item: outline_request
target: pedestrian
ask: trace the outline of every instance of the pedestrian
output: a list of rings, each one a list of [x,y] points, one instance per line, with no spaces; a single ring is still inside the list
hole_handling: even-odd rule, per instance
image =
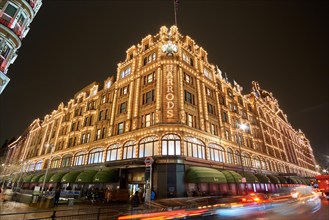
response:
[[[154,201],[156,197],[156,194],[154,190],[152,190],[151,193],[151,200]]]
[[[57,206],[59,202],[60,194],[61,192],[59,188],[57,187],[56,191],[55,192],[55,198],[54,196],[55,200],[55,206]]]
[[[132,200],[132,206],[135,207],[139,206],[139,202],[140,204],[139,200],[140,202],[139,197],[139,192],[137,191],[136,190]]]

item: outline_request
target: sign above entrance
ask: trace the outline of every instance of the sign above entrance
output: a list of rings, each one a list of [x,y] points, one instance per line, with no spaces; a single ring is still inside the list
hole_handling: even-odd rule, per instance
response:
[[[148,166],[152,165],[154,161],[152,157],[146,157],[144,161],[145,165],[149,165]]]

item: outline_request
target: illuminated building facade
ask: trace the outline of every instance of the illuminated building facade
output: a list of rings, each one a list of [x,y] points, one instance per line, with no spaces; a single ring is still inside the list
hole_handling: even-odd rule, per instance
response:
[[[126,60],[118,64],[116,79],[109,77],[102,84],[95,82],[82,89],[66,104],[61,103],[56,110],[45,116],[43,120],[37,119],[31,124],[23,136],[10,146],[8,157],[9,162],[23,160],[25,172],[42,173],[50,163],[50,172],[63,172],[110,168],[118,169],[118,178],[113,187],[129,188],[148,183],[149,175],[144,163],[145,158],[153,157],[152,187],[157,193],[158,197],[183,196],[194,187],[201,187],[202,191],[223,190],[222,188],[209,189],[207,185],[195,185],[196,182],[189,184],[191,168],[210,168],[214,170],[241,172],[242,167],[246,173],[258,175],[293,175],[307,177],[316,175],[314,157],[310,143],[301,131],[296,131],[289,123],[272,94],[262,89],[256,82],[252,82],[252,93],[242,95],[242,88],[234,81],[233,85],[224,77],[218,67],[208,63],[207,52],[189,37],[180,34],[176,26],[170,28],[162,27],[156,36],[147,35],[140,43],[129,48],[126,52]],[[51,148],[47,147],[47,143],[55,147],[49,163]],[[241,123],[247,125],[245,130],[238,129]]]
[[[0,95],[10,80],[7,75],[8,69],[11,63],[12,65],[17,57],[16,51],[20,48],[21,44],[21,40],[26,36],[30,29],[29,26],[42,4],[42,0],[1,0],[0,3]]]

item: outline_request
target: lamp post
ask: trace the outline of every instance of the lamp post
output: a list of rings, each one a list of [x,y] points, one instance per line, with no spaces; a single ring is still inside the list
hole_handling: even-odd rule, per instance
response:
[[[41,190],[42,193],[44,191],[45,183],[47,176],[51,161],[52,157],[52,154],[54,146],[55,145],[49,144],[44,145],[47,147],[50,147],[50,153],[49,160],[47,166],[46,171],[43,182]]]
[[[238,140],[239,152],[240,160],[242,171],[243,179],[242,177],[242,182],[245,183],[245,192],[246,190],[246,183],[245,174],[244,167],[242,159],[242,153],[241,149],[242,141],[242,137],[240,136],[239,129],[243,130],[241,131],[246,131],[244,130],[248,127],[244,124],[242,123],[238,125]]]
[[[24,165],[22,161],[24,160],[22,159],[20,160],[21,170],[20,175],[18,180],[16,188],[19,188],[20,191],[20,183],[23,172]]]

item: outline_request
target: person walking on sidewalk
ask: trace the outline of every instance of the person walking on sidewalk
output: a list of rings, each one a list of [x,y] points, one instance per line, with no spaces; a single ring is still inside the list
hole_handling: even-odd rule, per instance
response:
[[[54,196],[55,200],[55,206],[57,206],[59,202],[60,195],[61,191],[60,190],[58,186],[55,192],[55,198]]]

